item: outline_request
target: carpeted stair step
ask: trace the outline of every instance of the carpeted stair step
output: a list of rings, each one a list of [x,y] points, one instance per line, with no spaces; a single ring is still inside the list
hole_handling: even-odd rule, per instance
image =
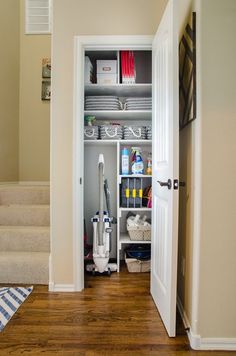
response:
[[[49,276],[49,253],[45,252],[0,252],[0,282],[6,284],[12,284],[16,283],[25,284],[48,284]]]
[[[0,185],[0,205],[19,204],[24,204],[22,205],[28,204],[33,205],[38,204],[43,205],[41,204],[46,204],[46,205],[50,204],[50,191],[48,186],[26,186],[14,185],[10,186]]]
[[[50,226],[50,209],[48,205],[0,205],[0,225],[14,226],[18,225],[23,226]]]
[[[50,231],[49,227],[35,226],[0,226],[0,251],[21,251],[30,252],[28,251],[35,252],[50,252]]]

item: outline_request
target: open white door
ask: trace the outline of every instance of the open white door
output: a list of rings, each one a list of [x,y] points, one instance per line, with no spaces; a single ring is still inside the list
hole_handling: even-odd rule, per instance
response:
[[[151,280],[151,293],[160,314],[169,336],[175,336],[176,320],[176,298],[177,276],[178,220],[178,176],[179,154],[178,138],[179,136],[178,125],[178,34],[177,21],[178,21],[176,0],[169,0],[157,32],[153,42],[153,155],[153,172],[152,187],[153,201],[152,224],[152,257]]]

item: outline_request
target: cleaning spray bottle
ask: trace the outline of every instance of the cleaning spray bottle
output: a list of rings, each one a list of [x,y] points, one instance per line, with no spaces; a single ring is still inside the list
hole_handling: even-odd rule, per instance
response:
[[[137,147],[132,147],[132,149],[131,168],[132,174],[144,174],[144,167],[143,160],[141,154],[141,148]]]

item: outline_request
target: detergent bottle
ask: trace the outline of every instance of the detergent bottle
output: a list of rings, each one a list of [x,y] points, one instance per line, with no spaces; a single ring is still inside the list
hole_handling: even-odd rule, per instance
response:
[[[132,150],[131,167],[132,174],[144,174],[144,167],[143,160],[141,154],[141,149],[138,147],[132,147],[131,152]]]
[[[152,155],[153,154],[149,153],[147,159],[147,163],[146,174],[148,175],[152,175]]]

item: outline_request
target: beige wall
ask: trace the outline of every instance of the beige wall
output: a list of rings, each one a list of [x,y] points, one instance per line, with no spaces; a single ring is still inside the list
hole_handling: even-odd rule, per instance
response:
[[[235,255],[236,249],[236,195],[235,191],[236,173],[236,166],[235,162],[236,152],[236,68],[235,64],[236,52],[236,4],[235,0],[203,0],[202,5],[202,133],[202,210],[201,216],[202,224],[201,243],[199,313],[199,333],[204,337],[236,337],[236,309],[235,305],[236,295],[236,259]]]
[[[112,1],[106,0],[94,1],[71,0],[67,1],[57,0],[54,4],[53,63],[54,74],[53,79],[52,122],[51,149],[51,163],[52,199],[53,208],[52,217],[52,244],[53,276],[55,283],[69,284],[73,282],[72,225],[72,148],[73,134],[72,130],[73,114],[73,35],[140,35],[147,35],[155,33],[162,13],[167,0],[130,0]]]
[[[19,105],[19,5],[18,1],[12,0],[8,0],[6,1],[1,1],[0,10],[0,46],[1,50],[0,93],[0,175],[0,181],[18,181],[18,127]]]
[[[236,292],[236,280],[235,276],[236,266],[235,252],[236,248],[236,210],[234,185],[236,180],[236,167],[234,163],[236,152],[236,142],[235,138],[236,126],[236,71],[235,67],[236,45],[235,39],[236,27],[236,4],[234,0],[198,0],[197,22],[200,30],[197,39],[197,44],[201,53],[197,64],[199,73],[198,82],[198,107],[197,120],[180,132],[180,179],[187,182],[187,188],[180,191],[179,257],[178,294],[183,305],[193,333],[198,334],[203,338],[236,338],[236,310],[235,306]],[[199,277],[199,290],[193,290],[194,278],[198,278],[196,269],[193,274],[193,257],[196,252],[199,237],[194,227],[194,219],[197,215],[196,198],[201,202],[200,211],[200,250],[198,263],[200,272]],[[201,194],[200,198],[196,195],[199,188],[195,181],[197,164],[196,159],[200,161],[201,182],[200,186]],[[181,274],[181,259],[183,255],[186,263],[185,276]],[[196,146],[198,137],[202,137],[200,148]],[[195,314],[193,319],[193,308],[195,308]],[[197,303],[193,305],[194,297]],[[202,156],[197,157],[200,151]]]
[[[24,0],[20,0],[20,101],[19,124],[19,180],[24,181],[49,181],[50,161],[50,103],[46,101],[41,101],[41,80],[42,65],[41,67],[42,58],[51,56],[51,35],[24,35]]]

